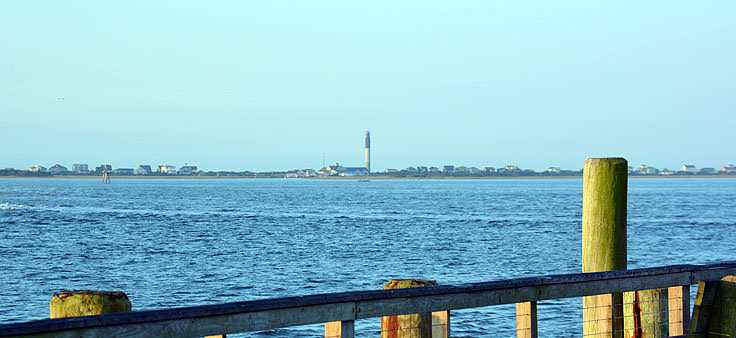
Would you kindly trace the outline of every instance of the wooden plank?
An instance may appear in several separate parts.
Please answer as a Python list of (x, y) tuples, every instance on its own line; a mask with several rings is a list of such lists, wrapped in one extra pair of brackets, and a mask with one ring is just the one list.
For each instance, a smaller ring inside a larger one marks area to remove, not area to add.
[(432, 313), (432, 338), (450, 338), (450, 311), (437, 311)]
[(670, 321), (669, 318), (669, 305), (668, 288), (660, 288), (662, 289), (639, 290), (624, 293), (623, 311), (624, 325), (624, 337), (638, 337), (656, 338), (669, 337), (668, 329)]
[[(705, 276), (720, 278), (731, 273), (736, 273), (736, 262), (711, 265), (679, 265), (653, 268), (583, 274), (555, 275), (489, 282), (419, 288), (349, 292), (292, 297), (157, 310), (59, 319), (51, 319), (0, 325), (0, 337), (29, 335), (68, 330), (74, 334), (85, 332), (99, 332), (107, 336), (127, 336), (131, 332), (141, 332), (142, 328), (152, 330), (150, 335), (166, 336), (170, 332), (198, 332), (194, 336), (231, 333), (307, 324), (404, 314), (439, 311), (560, 298), (576, 297), (627, 291), (670, 287), (690, 284), (693, 279)], [(203, 326), (205, 330), (198, 330), (196, 326)]]
[(354, 320), (348, 320), (346, 321), (338, 321), (325, 323), (325, 338), (354, 338)]
[(718, 286), (718, 281), (700, 281), (698, 284), (698, 288), (691, 320), (689, 337), (696, 338), (706, 338), (712, 314), (712, 310)]
[(718, 283), (718, 288), (715, 299), (713, 303), (713, 310), (708, 331), (708, 337), (732, 337), (736, 336), (736, 276), (730, 275), (721, 279)]
[[(200, 337), (216, 333), (225, 334), (252, 331), (257, 331), (308, 324), (323, 323), (337, 317), (349, 319), (354, 315), (354, 304), (337, 304), (292, 308), (218, 316), (171, 320), (125, 325), (94, 327), (61, 331), (43, 337), (53, 337), (75, 338), (84, 337), (118, 337), (122, 338), (145, 337)], [(13, 335), (21, 337), (23, 335)]]
[(541, 300), (597, 295), (612, 291), (616, 293), (640, 289), (666, 288), (688, 282), (690, 276), (689, 273), (676, 273), (676, 274), (648, 276), (637, 278), (625, 278), (578, 282), (566, 284), (553, 284), (530, 286), (455, 294), (448, 294), (363, 301), (358, 302), (357, 318), (369, 318), (384, 315), (395, 315), (444, 310), (449, 310), (507, 304)]
[(537, 301), (530, 301), (532, 302), (516, 303), (516, 326), (517, 338), (538, 338), (537, 317)]
[(690, 307), (690, 288), (689, 284), (684, 286), (676, 286), (668, 288), (668, 294), (669, 300), (668, 304), (669, 318), (669, 336), (672, 337), (684, 335), (686, 334), (689, 327), (689, 323), (690, 315), (689, 311)]

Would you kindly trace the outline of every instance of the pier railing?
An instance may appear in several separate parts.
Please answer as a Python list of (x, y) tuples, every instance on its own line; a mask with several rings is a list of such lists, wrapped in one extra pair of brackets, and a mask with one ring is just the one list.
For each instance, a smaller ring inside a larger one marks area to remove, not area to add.
[[(736, 261), (708, 265), (677, 265), (649, 268), (592, 273), (553, 275), (486, 282), (416, 288), (332, 293), (155, 310), (55, 319), (48, 319), (0, 325), (0, 337), (18, 336), (72, 337), (191, 337), (264, 330), (319, 323), (340, 322), (343, 328), (341, 334), (342, 338), (352, 338), (354, 333), (354, 320), (366, 318), (443, 311), (517, 303), (517, 326), (530, 329), (517, 331), (519, 337), (536, 337), (536, 301), (545, 300), (611, 294), (638, 290), (669, 289), (669, 336), (686, 335), (689, 324), (690, 295), (689, 286), (703, 280), (716, 280), (730, 274), (736, 274)], [(623, 335), (615, 330), (600, 333), (599, 337), (613, 337)]]

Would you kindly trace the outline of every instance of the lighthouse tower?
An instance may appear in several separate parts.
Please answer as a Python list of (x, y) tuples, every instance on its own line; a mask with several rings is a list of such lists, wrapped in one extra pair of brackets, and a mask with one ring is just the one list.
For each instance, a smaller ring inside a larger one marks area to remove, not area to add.
[(370, 174), (370, 132), (366, 130), (365, 143), (365, 167), (368, 171)]

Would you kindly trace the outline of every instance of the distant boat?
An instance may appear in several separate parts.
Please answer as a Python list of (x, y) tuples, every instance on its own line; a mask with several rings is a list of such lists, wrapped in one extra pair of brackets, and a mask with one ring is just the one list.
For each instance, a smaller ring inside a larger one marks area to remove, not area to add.
[(359, 179), (358, 182), (370, 182), (370, 180), (368, 179)]

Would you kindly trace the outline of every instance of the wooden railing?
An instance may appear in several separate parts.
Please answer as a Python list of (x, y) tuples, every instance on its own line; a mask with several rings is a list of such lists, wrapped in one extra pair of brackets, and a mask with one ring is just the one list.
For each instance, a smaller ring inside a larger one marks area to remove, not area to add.
[[(263, 330), (337, 321), (344, 323), (343, 337), (352, 337), (355, 320), (359, 319), (395, 315), (441, 311), (517, 303), (525, 314), (517, 317), (532, 322), (522, 324), (533, 329), (519, 335), (536, 338), (536, 302), (542, 300), (618, 293), (628, 291), (667, 288), (682, 295), (680, 304), (670, 309), (681, 309), (679, 329), (670, 323), (670, 331), (686, 332), (689, 318), (689, 286), (701, 280), (714, 280), (730, 274), (736, 274), (736, 261), (709, 265), (680, 265), (596, 273), (553, 275), (487, 282), (417, 288), (333, 293), (156, 310), (56, 319), (48, 319), (0, 325), (0, 337), (17, 336), (80, 337), (190, 337)], [(526, 302), (534, 306), (523, 306)], [(671, 312), (670, 317), (679, 315)]]

